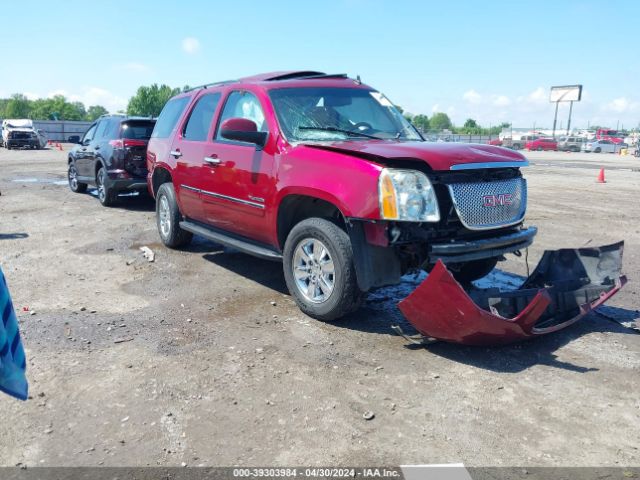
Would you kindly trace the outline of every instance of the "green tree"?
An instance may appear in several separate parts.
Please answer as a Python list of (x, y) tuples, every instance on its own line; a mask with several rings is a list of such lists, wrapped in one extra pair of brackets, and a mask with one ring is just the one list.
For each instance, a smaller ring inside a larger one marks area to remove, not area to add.
[(11, 118), (15, 119), (28, 118), (31, 110), (31, 102), (24, 95), (20, 94), (13, 94), (7, 103), (4, 114), (4, 118)]
[(6, 113), (5, 115), (7, 104), (8, 104), (10, 100), (5, 98), (6, 99), (0, 99), (0, 119), (2, 119), (7, 118)]
[(479, 126), (476, 121), (476, 120), (470, 118), (466, 120), (463, 126), (463, 128), (468, 129), (477, 129), (480, 127)]
[(164, 84), (160, 86), (153, 84), (150, 86), (143, 86), (139, 87), (135, 95), (129, 100), (127, 108), (127, 114), (141, 116), (152, 116), (157, 117), (168, 100), (173, 96), (180, 92), (181, 88), (172, 88)]
[(427, 115), (421, 114), (419, 114), (414, 116), (411, 120), (414, 126), (423, 131), (428, 131), (430, 128), (430, 121)]
[(89, 107), (86, 114), (86, 120), (90, 121), (94, 121), (95, 120), (101, 116), (109, 113), (105, 107), (99, 105), (95, 105)]
[(86, 116), (85, 105), (81, 102), (68, 102), (64, 96), (60, 95), (53, 96), (55, 97), (44, 99), (38, 99), (32, 102), (32, 106), (30, 118), (38, 120), (70, 120), (75, 121), (80, 120), (84, 120)]
[(430, 127), (431, 129), (438, 130), (451, 129), (452, 123), (450, 119), (446, 113), (441, 112), (437, 112), (432, 115), (429, 121)]

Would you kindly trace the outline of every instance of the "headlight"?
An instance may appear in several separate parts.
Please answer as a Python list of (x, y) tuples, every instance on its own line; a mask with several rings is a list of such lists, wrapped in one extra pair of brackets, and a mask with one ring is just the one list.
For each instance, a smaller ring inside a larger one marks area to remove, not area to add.
[(432, 185), (427, 176), (419, 171), (383, 168), (379, 178), (379, 197), (381, 217), (387, 220), (392, 220), (422, 222), (439, 222), (440, 216), (436, 195)]

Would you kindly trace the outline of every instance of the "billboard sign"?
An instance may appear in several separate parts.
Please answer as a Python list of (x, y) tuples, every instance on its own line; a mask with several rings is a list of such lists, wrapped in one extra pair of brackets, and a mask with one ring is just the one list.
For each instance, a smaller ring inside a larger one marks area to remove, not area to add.
[(550, 96), (550, 102), (554, 103), (557, 102), (572, 102), (581, 100), (582, 89), (582, 85), (567, 85), (565, 86), (555, 86), (551, 87)]

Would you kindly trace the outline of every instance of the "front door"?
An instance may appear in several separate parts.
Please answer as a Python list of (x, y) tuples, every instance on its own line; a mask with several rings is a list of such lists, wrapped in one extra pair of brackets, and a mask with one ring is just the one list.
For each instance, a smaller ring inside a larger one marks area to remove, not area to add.
[(91, 169), (93, 155), (93, 151), (92, 143), (96, 132), (97, 124), (93, 124), (84, 135), (81, 141), (81, 144), (75, 154), (75, 159), (76, 169), (79, 177), (84, 177), (83, 179), (88, 179), (95, 180), (94, 172)]
[(203, 166), (203, 174), (207, 180), (202, 187), (202, 200), (207, 222), (222, 229), (268, 244), (271, 239), (265, 213), (265, 201), (271, 196), (274, 188), (273, 179), (274, 158), (273, 153), (249, 143), (225, 140), (220, 133), (220, 125), (228, 118), (243, 118), (251, 120), (256, 124), (258, 131), (270, 131), (261, 105), (255, 94), (245, 91), (232, 91), (226, 98), (223, 110), (217, 123), (217, 129), (207, 157), (211, 160)]

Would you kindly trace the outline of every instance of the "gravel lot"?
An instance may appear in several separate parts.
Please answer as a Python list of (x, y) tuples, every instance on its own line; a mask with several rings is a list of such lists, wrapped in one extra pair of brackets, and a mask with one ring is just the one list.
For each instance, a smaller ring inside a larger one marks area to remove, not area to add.
[[(0, 261), (12, 293), (19, 314), (28, 361), (31, 400), (24, 403), (0, 396), (0, 465), (56, 466), (233, 465), (350, 465), (463, 462), (470, 466), (640, 466), (640, 334), (613, 321), (639, 318), (640, 222), (640, 160), (608, 154), (529, 153), (532, 165), (527, 171), (530, 193), (528, 223), (539, 226), (538, 240), (529, 252), (529, 264), (535, 265), (543, 249), (626, 241), (624, 270), (631, 282), (599, 314), (594, 314), (565, 331), (521, 345), (488, 349), (439, 344), (413, 350), (389, 328), (401, 318), (394, 306), (417, 281), (376, 292), (361, 311), (333, 325), (304, 317), (287, 293), (280, 265), (222, 249), (201, 239), (184, 251), (171, 251), (158, 244), (153, 203), (148, 198), (128, 198), (115, 208), (102, 208), (93, 194), (75, 195), (65, 186), (66, 151), (0, 151)], [(525, 273), (524, 260), (512, 256), (499, 268), (517, 274)], [(153, 264), (144, 259), (138, 247), (147, 245), (157, 254)], [(599, 168), (606, 168), (607, 184), (595, 183)], [(362, 417), (366, 410), (376, 414), (370, 421)]]

